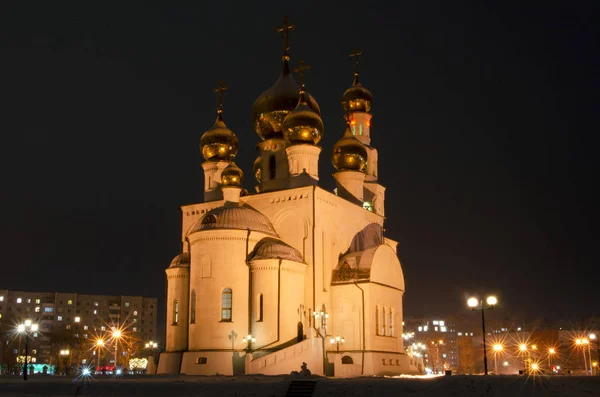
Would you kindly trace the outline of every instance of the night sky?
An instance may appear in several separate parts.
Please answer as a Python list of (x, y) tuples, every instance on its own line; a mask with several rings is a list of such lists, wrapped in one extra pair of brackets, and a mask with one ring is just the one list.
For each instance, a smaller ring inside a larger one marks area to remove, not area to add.
[(274, 31), (286, 14), (297, 27), (290, 37), (292, 67), (302, 59), (313, 66), (306, 76), (307, 88), (320, 104), (325, 126), (320, 163), (321, 188), (334, 189), (330, 157), (333, 144), (344, 132), (341, 96), (352, 82), (353, 64), (348, 54), (360, 48), (361, 81), (373, 94), (372, 144), (379, 150), (380, 181), (386, 188), (386, 235), (399, 241), (399, 255), (406, 279), (405, 316), (469, 312), (464, 302), (471, 293), (497, 293), (503, 317), (522, 315), (555, 321), (599, 315), (598, 304), (591, 299), (597, 285), (598, 205), (594, 136), (599, 124), (600, 61), (597, 0), (569, 2), (543, 2), (534, 7), (517, 2), (449, 1), (347, 2), (335, 7), (327, 2), (200, 2), (154, 7), (137, 2), (104, 3), (4, 2), (0, 5), (0, 289), (156, 296), (164, 301), (165, 269), (180, 250), (180, 213), (177, 206), (202, 201), (203, 179), (199, 139), (215, 120), (216, 98), (212, 90), (222, 79), (230, 88), (224, 95), (225, 121), (240, 139), (240, 150), (236, 161), (246, 173), (245, 187), (253, 191), (252, 165), (259, 139), (251, 125), (252, 102), (278, 78), (283, 43)]

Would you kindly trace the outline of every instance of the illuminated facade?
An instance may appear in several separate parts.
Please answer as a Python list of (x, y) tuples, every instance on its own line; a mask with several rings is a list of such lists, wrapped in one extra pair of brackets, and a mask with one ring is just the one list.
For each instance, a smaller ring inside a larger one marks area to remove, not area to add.
[[(403, 346), (402, 333), (404, 277), (396, 252), (397, 243), (384, 235), (384, 187), (378, 183), (377, 151), (371, 144), (371, 93), (360, 84), (356, 70), (353, 85), (343, 94), (347, 128), (338, 132), (340, 139), (330, 151), (337, 185), (335, 194), (320, 188), (318, 170), (322, 149), (318, 144), (325, 131), (317, 102), (306, 90), (302, 74), (310, 67), (302, 65), (299, 69), (301, 81), (300, 87), (290, 72), (287, 35), (292, 27), (287, 23), (280, 29), (286, 41), (281, 73), (275, 84), (258, 97), (253, 106), (253, 123), (260, 140), (254, 171), (257, 182), (254, 194), (249, 194), (242, 186), (243, 173), (233, 161), (238, 150), (237, 136), (226, 126), (220, 99), (216, 123), (200, 138), (205, 180), (203, 203), (182, 206), (182, 250), (166, 271), (168, 282), (166, 328), (166, 351), (160, 356), (158, 372), (192, 374), (290, 374), (305, 362), (313, 373), (340, 376), (413, 373), (419, 372), (418, 360), (408, 355)], [(220, 96), (225, 87), (216, 89)]]

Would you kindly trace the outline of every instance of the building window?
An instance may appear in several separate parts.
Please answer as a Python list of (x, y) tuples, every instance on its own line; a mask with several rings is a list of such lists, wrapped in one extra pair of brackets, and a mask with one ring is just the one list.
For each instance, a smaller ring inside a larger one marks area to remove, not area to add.
[(375, 311), (375, 321), (376, 335), (379, 335), (380, 330), (379, 325), (379, 310), (378, 306), (376, 306)]
[(258, 305), (259, 303), (258, 312), (258, 320), (256, 321), (263, 321), (263, 294), (260, 294), (259, 296), (259, 300)]
[(269, 158), (269, 179), (273, 180), (276, 176), (276, 159), (274, 155), (271, 155)]
[(130, 305), (130, 303), (129, 302), (125, 302), (125, 307), (127, 307), (127, 309)]
[(106, 327), (105, 326), (101, 326), (101, 330), (104, 331), (106, 331)]
[(3, 302), (4, 300), (4, 296), (0, 296), (0, 302)]
[(178, 300), (174, 300), (173, 303), (173, 325), (177, 325), (178, 324), (179, 316), (178, 318), (179, 312), (179, 305)]
[(137, 332), (137, 328), (135, 327), (133, 327), (133, 332)]
[(134, 316), (137, 316), (138, 314), (137, 310), (136, 312), (135, 310), (133, 313)]
[(18, 304), (22, 303), (22, 297), (21, 299), (20, 297), (16, 299), (16, 303)]
[(40, 312), (40, 307), (38, 306), (39, 307), (35, 307), (35, 312), (38, 313)]
[(40, 299), (36, 299), (35, 302), (36, 304), (40, 304), (41, 300)]
[(80, 321), (80, 317), (75, 317), (74, 321), (77, 323), (81, 322)]
[(221, 321), (232, 321), (232, 290), (231, 288), (227, 288), (223, 290), (222, 295), (222, 305)]
[(99, 303), (98, 302), (94, 302), (94, 306), (97, 306), (95, 307), (99, 306)]
[(89, 326), (88, 325), (84, 325), (83, 329), (86, 330), (90, 329), (89, 328)]
[(71, 329), (71, 325), (69, 324), (67, 324), (65, 328), (68, 330)]
[(352, 357), (348, 356), (343, 356), (341, 362), (343, 364), (353, 364), (353, 360)]
[(57, 321), (62, 321), (62, 316), (58, 315), (60, 316), (57, 316)]
[(196, 364), (207, 364), (207, 358), (205, 357), (197, 357), (196, 362)]
[(195, 290), (192, 290), (191, 296), (190, 309), (190, 322), (191, 324), (195, 324), (196, 310), (196, 295)]
[(389, 336), (393, 336), (393, 313), (391, 308), (390, 308), (388, 313), (389, 317), (388, 318)]
[(53, 312), (53, 308), (51, 307), (45, 307), (44, 310), (44, 312), (50, 313)]
[(97, 312), (99, 311), (95, 310), (94, 309), (93, 314), (97, 315), (99, 313)]
[(386, 321), (385, 315), (386, 309), (384, 306), (381, 311), (381, 325), (380, 323), (381, 329), (381, 335), (385, 336), (385, 319)]

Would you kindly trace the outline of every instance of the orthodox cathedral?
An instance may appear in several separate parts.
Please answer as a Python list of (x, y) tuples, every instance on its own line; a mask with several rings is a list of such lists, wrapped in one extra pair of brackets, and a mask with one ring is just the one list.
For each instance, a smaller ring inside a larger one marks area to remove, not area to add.
[(353, 83), (343, 94), (342, 102), (346, 115), (347, 127), (333, 148), (326, 151), (334, 165), (337, 188), (332, 192), (319, 187), (318, 164), (323, 150), (319, 145), (324, 130), (318, 103), (306, 90), (303, 80), (304, 65), (298, 68), (301, 81), (300, 87), (291, 74), (287, 40), (293, 26), (285, 19), (280, 31), (284, 39), (281, 74), (274, 84), (260, 95), (252, 105), (253, 124), (260, 141), (257, 146), (259, 154), (254, 163), (255, 194), (242, 189), (243, 173), (234, 161), (238, 148), (238, 137), (225, 125), (221, 96), (224, 86), (218, 87), (219, 105), (215, 123), (200, 139), (204, 173), (204, 203), (181, 206), (182, 224), (182, 252), (174, 258), (166, 270), (167, 284), (166, 345), (158, 364), (158, 373), (209, 375), (258, 374), (288, 374), (304, 365), (314, 374), (337, 376), (390, 375), (422, 372), (422, 363), (403, 348), (403, 295), (405, 288), (402, 268), (396, 253), (397, 243), (384, 235), (384, 188), (378, 178), (378, 151), (371, 143), (372, 94), (360, 82), (357, 68)]

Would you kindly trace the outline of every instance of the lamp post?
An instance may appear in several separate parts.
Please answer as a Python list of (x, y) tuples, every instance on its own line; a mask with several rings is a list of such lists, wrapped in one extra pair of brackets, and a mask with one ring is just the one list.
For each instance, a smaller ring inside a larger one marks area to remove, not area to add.
[(115, 342), (115, 353), (114, 364), (115, 374), (116, 372), (117, 367), (118, 351), (118, 341), (121, 336), (121, 331), (117, 329), (114, 329), (112, 333), (112, 336)]
[(31, 319), (27, 319), (24, 323), (17, 325), (17, 332), (21, 334), (25, 334), (25, 357), (23, 371), (23, 381), (27, 381), (28, 357), (28, 341), (30, 332), (37, 332), (38, 328), (38, 324), (33, 324)]
[(324, 304), (320, 312), (315, 311), (314, 310), (313, 315), (315, 319), (315, 328), (317, 325), (317, 321), (320, 317), (320, 328), (323, 330), (322, 334), (323, 338), (324, 338), (326, 334), (327, 320), (329, 316), (329, 315), (326, 311)]
[[(600, 342), (597, 337), (596, 334), (592, 333), (589, 336), (590, 341), (595, 341), (597, 349), (597, 361), (600, 361)], [(600, 375), (600, 368), (598, 365), (598, 363), (597, 362), (595, 366), (596, 368), (596, 374), (597, 376)]]
[(70, 354), (70, 350), (66, 349), (60, 351), (60, 356), (63, 357), (65, 369), (65, 376), (68, 376), (68, 364), (67, 366), (68, 357)]
[(587, 339), (583, 338), (577, 338), (575, 341), (576, 347), (581, 347), (582, 349), (583, 359), (585, 368), (586, 376), (588, 372), (587, 364), (587, 360), (585, 352), (585, 346), (587, 341), (588, 346), (589, 348), (589, 342)]
[(152, 351), (152, 356), (155, 362), (156, 360), (156, 354), (155, 352), (158, 346), (157, 342), (149, 341), (151, 342), (146, 343), (145, 345), (146, 349), (151, 349)]
[(340, 344), (344, 344), (345, 342), (345, 341), (344, 337), (340, 337), (339, 335), (334, 338), (332, 337), (330, 340), (331, 346), (336, 345), (337, 352), (339, 353), (339, 348)]
[(102, 339), (97, 339), (96, 343), (97, 351), (97, 369), (101, 368), (100, 367), (100, 360), (101, 350), (104, 346), (104, 340)]
[(548, 349), (548, 361), (549, 371), (553, 372), (552, 371), (552, 366), (551, 364), (552, 356), (556, 354), (556, 352), (555, 348), (552, 348), (552, 347)]
[(484, 301), (473, 297), (468, 299), (467, 303), (469, 307), (471, 307), (473, 311), (477, 310), (481, 311), (482, 321), (483, 341), (484, 363), (484, 369), (485, 375), (488, 375), (487, 359), (486, 342), (486, 336), (485, 325), (484, 312), (489, 309), (493, 309), (497, 302), (497, 298), (494, 296), (489, 296), (486, 300), (487, 305), (484, 305)]
[(495, 362), (494, 372), (497, 376), (498, 372), (497, 363), (497, 356), (503, 352), (503, 345), (499, 343), (493, 345), (493, 349)]
[(244, 342), (242, 343), (247, 343), (246, 351), (249, 353), (251, 352), (251, 344), (255, 342), (256, 342), (256, 340), (253, 336), (249, 334), (250, 335), (245, 336), (242, 341)]

